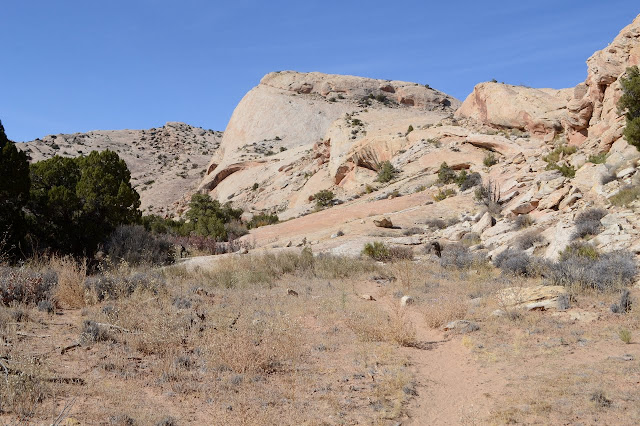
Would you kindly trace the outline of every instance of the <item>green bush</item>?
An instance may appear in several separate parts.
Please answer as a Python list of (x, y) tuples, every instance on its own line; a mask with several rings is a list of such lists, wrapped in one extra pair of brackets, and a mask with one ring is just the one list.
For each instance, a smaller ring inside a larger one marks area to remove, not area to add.
[(438, 182), (442, 184), (447, 184), (455, 182), (457, 175), (453, 169), (448, 166), (446, 162), (443, 162), (440, 167), (438, 171)]
[(318, 192), (313, 196), (316, 202), (316, 206), (319, 208), (323, 208), (331, 206), (336, 194), (329, 190), (323, 190)]
[(612, 205), (617, 206), (627, 206), (637, 199), (640, 199), (640, 186), (625, 186), (619, 190), (619, 192), (609, 198)]
[(141, 219), (139, 194), (133, 189), (130, 181), (131, 177), (127, 165), (115, 152), (107, 150), (102, 152), (93, 151), (87, 157), (65, 158), (58, 156), (32, 164), (30, 168), (30, 177), (32, 184), (30, 193), (29, 212), (30, 233), (37, 247), (44, 249), (48, 248), (56, 252), (80, 255), (93, 253), (97, 248), (118, 225), (137, 223)]
[(594, 164), (601, 164), (605, 163), (607, 156), (607, 152), (603, 152), (598, 154), (593, 154), (589, 156), (587, 161)]
[(391, 163), (390, 161), (385, 161), (380, 164), (378, 174), (376, 181), (383, 183), (389, 182), (396, 176), (398, 172)]
[(640, 150), (640, 71), (637, 65), (627, 68), (625, 77), (620, 79), (623, 93), (618, 102), (618, 110), (625, 113), (626, 119), (626, 126), (624, 132), (624, 136), (628, 143)]
[(457, 176), (456, 181), (457, 185), (459, 186), (461, 191), (464, 191), (471, 188), (482, 184), (482, 178), (479, 173), (475, 172), (469, 174), (464, 170)]
[(447, 198), (455, 195), (456, 194), (455, 190), (451, 189), (447, 189), (443, 191), (444, 190), (440, 189), (439, 192), (433, 195), (434, 200), (439, 202)]
[(380, 261), (388, 260), (390, 254), (389, 250), (383, 242), (376, 241), (372, 243), (366, 243), (362, 252), (365, 255), (375, 260)]
[(566, 164), (558, 164), (554, 162), (549, 162), (546, 168), (548, 170), (557, 170), (565, 177), (571, 178), (575, 177), (575, 175), (576, 171), (574, 167)]
[(498, 161), (494, 153), (492, 152), (488, 152), (485, 156), (483, 160), (483, 163), (486, 167), (490, 167), (496, 164), (497, 164)]
[(249, 229), (257, 228), (263, 226), (274, 224), (279, 222), (279, 218), (276, 214), (264, 213), (260, 213), (255, 215), (254, 215), (247, 225)]
[(225, 225), (235, 220), (239, 220), (242, 214), (242, 210), (232, 208), (231, 204), (227, 203), (223, 205), (217, 200), (212, 200), (210, 196), (206, 194), (194, 194), (191, 199), (188, 210), (185, 215), (188, 221), (183, 224), (181, 232), (185, 234), (214, 238), (219, 241), (224, 241), (228, 239), (228, 234)]
[(561, 154), (564, 158), (568, 155), (574, 154), (578, 149), (574, 146), (560, 145), (553, 150), (548, 154), (542, 158), (545, 162), (550, 163), (556, 163), (560, 160)]
[(413, 131), (414, 131), (414, 129), (412, 125), (409, 125), (408, 130), (407, 128), (406, 135), (407, 135)]

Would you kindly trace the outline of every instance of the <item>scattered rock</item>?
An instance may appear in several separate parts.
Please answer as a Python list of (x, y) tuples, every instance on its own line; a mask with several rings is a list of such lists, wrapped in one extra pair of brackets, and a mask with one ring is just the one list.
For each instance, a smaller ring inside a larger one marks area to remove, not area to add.
[(404, 307), (404, 306), (413, 305), (415, 302), (414, 298), (410, 296), (406, 295), (402, 297), (400, 301), (400, 305)]
[(393, 224), (392, 224), (391, 220), (385, 217), (385, 218), (378, 220), (374, 220), (373, 222), (376, 227), (387, 228), (393, 228)]
[(362, 294), (361, 297), (364, 300), (372, 301), (376, 301), (376, 300), (372, 295), (366, 294)]
[(550, 309), (565, 310), (569, 307), (569, 297), (566, 289), (562, 286), (547, 286), (542, 285), (531, 287), (513, 287), (500, 290), (496, 295), (499, 305), (505, 308), (510, 308), (530, 310), (546, 310)]
[(295, 291), (295, 290), (288, 288), (287, 290), (287, 294), (291, 296), (296, 296), (296, 297), (298, 296), (298, 292)]
[(468, 333), (479, 330), (480, 327), (475, 323), (471, 321), (465, 320), (457, 320), (450, 322), (444, 326), (443, 331), (454, 331), (465, 334)]

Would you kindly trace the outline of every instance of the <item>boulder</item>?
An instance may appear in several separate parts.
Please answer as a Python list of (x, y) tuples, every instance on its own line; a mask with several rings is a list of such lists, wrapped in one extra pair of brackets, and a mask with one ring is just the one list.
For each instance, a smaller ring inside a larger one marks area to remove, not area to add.
[(387, 228), (393, 228), (393, 224), (391, 220), (385, 217), (379, 220), (373, 220), (373, 222), (376, 227)]
[(480, 220), (471, 227), (471, 231), (478, 234), (482, 234), (485, 230), (491, 227), (496, 223), (494, 219), (489, 212), (485, 212), (485, 213), (480, 219)]
[(553, 209), (557, 207), (565, 196), (569, 193), (569, 187), (561, 187), (550, 194), (546, 196), (539, 202), (538, 206), (538, 210)]
[(526, 130), (535, 136), (554, 135), (561, 127), (562, 120), (566, 117), (565, 105), (571, 94), (567, 90), (537, 89), (498, 83), (479, 83), (455, 113), (455, 118), (470, 118), (480, 123), (494, 127), (511, 128)]
[(415, 303), (415, 301), (413, 297), (406, 295), (402, 297), (400, 301), (400, 305), (404, 307), (405, 306), (411, 305)]
[(455, 331), (464, 334), (479, 330), (479, 326), (474, 322), (466, 320), (456, 320), (448, 323), (443, 327), (443, 331)]
[(496, 297), (499, 304), (502, 308), (509, 308), (531, 310), (546, 310), (550, 309), (563, 310), (567, 309), (569, 305), (569, 297), (566, 289), (562, 286), (547, 286), (542, 285), (531, 287), (512, 287), (501, 290), (496, 293)]

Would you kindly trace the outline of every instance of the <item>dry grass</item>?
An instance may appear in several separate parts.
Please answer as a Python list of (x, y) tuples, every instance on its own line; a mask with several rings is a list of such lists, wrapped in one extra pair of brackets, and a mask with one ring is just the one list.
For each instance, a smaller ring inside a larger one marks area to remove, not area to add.
[(430, 300), (425, 304), (424, 311), (424, 317), (426, 325), (433, 328), (439, 328), (451, 321), (460, 319), (464, 319), (468, 311), (468, 307), (467, 302), (462, 294), (457, 294), (442, 294), (438, 297)]
[[(76, 401), (69, 415), (81, 423), (95, 424), (133, 421), (137, 424), (155, 424), (170, 416), (183, 423), (204, 424), (213, 418), (226, 424), (393, 424), (410, 418), (412, 400), (419, 397), (423, 408), (426, 401), (417, 387), (426, 386), (429, 392), (445, 392), (427, 377), (416, 377), (412, 357), (447, 349), (445, 345), (419, 349), (426, 336), (442, 336), (435, 329), (455, 319), (471, 319), (481, 328), (466, 336), (453, 336), (447, 344), (467, 352), (463, 355), (485, 373), (497, 374), (509, 383), (480, 409), (477, 422), (565, 423), (576, 418), (597, 418), (606, 423), (633, 423), (640, 418), (634, 386), (640, 378), (637, 361), (627, 362), (614, 359), (634, 349), (620, 340), (618, 330), (640, 331), (640, 310), (615, 315), (608, 310), (615, 297), (595, 292), (576, 293), (571, 305), (584, 310), (599, 306), (601, 319), (590, 324), (567, 320), (569, 312), (521, 312), (512, 316), (492, 317), (490, 312), (502, 306), (496, 292), (505, 287), (540, 285), (540, 278), (512, 281), (489, 268), (458, 270), (442, 268), (438, 264), (404, 261), (381, 266), (369, 260), (316, 256), (308, 250), (256, 256), (228, 256), (209, 271), (190, 272), (180, 265), (158, 270), (134, 270), (123, 264), (100, 274), (124, 289), (100, 300), (96, 297), (81, 310), (66, 310), (54, 317), (30, 305), (0, 306), (0, 359), (26, 374), (9, 376), (11, 386), (5, 386), (4, 374), (0, 374), (0, 422), (52, 423), (64, 404)], [(92, 330), (82, 325), (92, 320), (109, 338), (82, 339), (83, 346), (61, 354), (60, 347), (77, 341)], [(78, 285), (84, 273), (81, 266), (62, 260), (55, 266), (69, 282)], [(79, 375), (86, 381), (83, 385), (53, 382), (48, 378)], [(599, 389), (613, 404), (605, 408), (589, 399)], [(416, 300), (413, 306), (400, 307), (399, 296), (409, 294)], [(360, 296), (365, 290), (378, 300), (365, 302)], [(287, 289), (294, 289), (298, 296), (289, 295)]]
[(52, 257), (49, 262), (49, 266), (57, 273), (58, 282), (53, 295), (54, 300), (58, 306), (69, 308), (80, 308), (86, 306), (85, 296), (84, 279), (85, 281), (87, 271), (86, 260), (79, 262), (69, 257)]

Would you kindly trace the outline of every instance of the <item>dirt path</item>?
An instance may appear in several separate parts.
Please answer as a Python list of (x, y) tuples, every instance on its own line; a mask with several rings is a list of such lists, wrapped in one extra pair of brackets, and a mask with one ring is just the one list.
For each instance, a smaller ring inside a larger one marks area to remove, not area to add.
[[(404, 348), (400, 349), (411, 361), (417, 386), (417, 395), (410, 404), (409, 411), (410, 421), (406, 424), (425, 425), (479, 424), (489, 415), (496, 398), (503, 394), (508, 381), (500, 371), (498, 367), (481, 365), (468, 348), (464, 345), (462, 335), (447, 336), (444, 332), (426, 326), (422, 314), (417, 307), (405, 307), (408, 317), (416, 327), (416, 338), (421, 348)], [(389, 296), (378, 298), (381, 307), (390, 312), (399, 301)]]
[(463, 345), (460, 335), (447, 339), (442, 332), (419, 325), (424, 323), (419, 312), (413, 310), (410, 315), (417, 327), (417, 337), (419, 341), (436, 342), (427, 350), (408, 348), (403, 349), (412, 361), (418, 386), (418, 395), (409, 409), (412, 420), (411, 424), (426, 425), (472, 424), (488, 415), (492, 397), (499, 393), (506, 384), (506, 380), (493, 371), (479, 365), (469, 350)]

